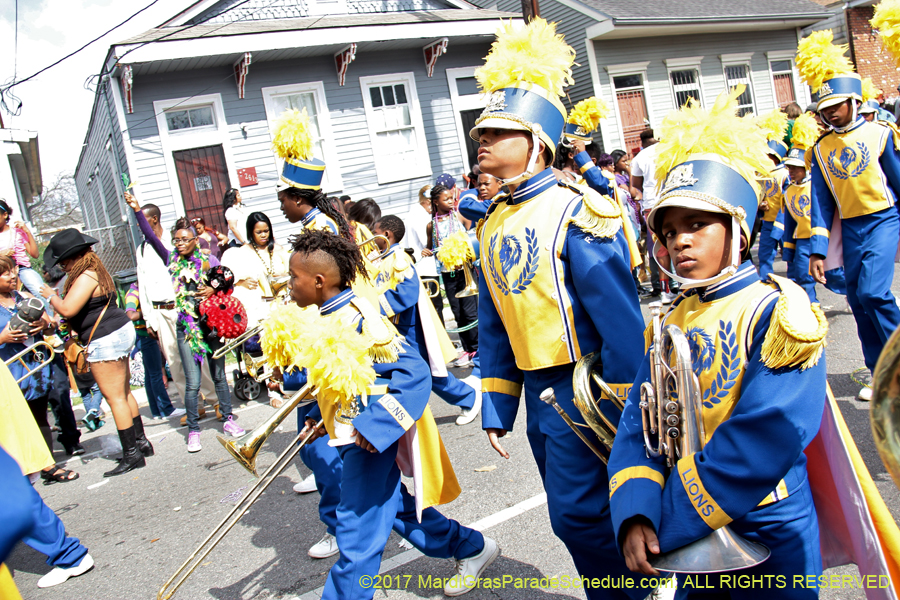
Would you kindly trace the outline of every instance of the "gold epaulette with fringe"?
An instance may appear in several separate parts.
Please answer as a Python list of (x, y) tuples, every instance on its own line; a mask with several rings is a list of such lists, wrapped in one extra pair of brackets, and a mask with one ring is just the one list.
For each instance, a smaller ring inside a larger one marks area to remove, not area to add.
[(811, 305), (806, 291), (792, 281), (776, 275), (770, 275), (770, 279), (781, 291), (772, 314), (769, 327), (764, 340), (761, 353), (764, 364), (770, 368), (799, 367), (802, 371), (817, 364), (826, 346), (826, 336), (828, 328), (827, 319), (817, 303)]
[(615, 200), (578, 185), (569, 184), (566, 186), (582, 195), (582, 207), (569, 218), (569, 222), (581, 229), (587, 234), (600, 238), (612, 238), (622, 228), (621, 209)]
[(411, 276), (413, 272), (411, 268), (413, 264), (411, 257), (405, 251), (396, 251), (391, 255), (392, 261), (384, 267), (384, 272), (388, 279), (388, 285), (390, 289), (396, 289), (397, 286)]
[(382, 364), (396, 362), (400, 353), (404, 351), (402, 346), (403, 338), (388, 318), (380, 314), (368, 301), (363, 298), (356, 297), (350, 303), (359, 311), (363, 318), (362, 329), (362, 335), (366, 337), (370, 346), (369, 354), (374, 362)]
[(900, 128), (898, 128), (897, 124), (886, 121), (875, 121), (879, 124), (886, 127), (891, 130), (895, 150), (900, 151)]

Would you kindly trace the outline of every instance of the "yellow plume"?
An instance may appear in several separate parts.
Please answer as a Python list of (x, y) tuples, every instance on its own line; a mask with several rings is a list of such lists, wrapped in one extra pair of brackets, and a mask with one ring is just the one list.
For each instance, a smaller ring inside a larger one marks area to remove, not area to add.
[(849, 49), (847, 45), (833, 45), (833, 34), (831, 30), (821, 30), (813, 33), (799, 42), (796, 58), (796, 64), (801, 78), (817, 93), (823, 83), (837, 75), (853, 72), (853, 68), (845, 53)]
[(567, 122), (574, 124), (589, 133), (597, 129), (600, 121), (609, 115), (609, 109), (605, 103), (596, 97), (593, 96), (577, 103), (570, 112), (568, 118)]
[(305, 350), (308, 381), (313, 386), (318, 402), (349, 404), (358, 396), (366, 392), (366, 388), (374, 382), (376, 376), (369, 353), (367, 338), (357, 332), (355, 326), (345, 323), (337, 312), (321, 319)]
[(263, 331), (261, 335), (261, 347), (267, 360), (267, 364), (272, 367), (287, 368), (295, 367), (302, 368), (306, 366), (303, 361), (304, 348), (308, 344), (310, 332), (317, 328), (316, 323), (321, 319), (317, 309), (310, 307), (302, 309), (293, 303), (278, 306), (264, 322)]
[(762, 131), (768, 141), (780, 141), (784, 138), (788, 123), (788, 118), (786, 114), (778, 108), (771, 111), (756, 119), (757, 125)]
[(475, 256), (467, 232), (461, 230), (450, 235), (442, 241), (438, 252), (437, 257), (448, 270), (454, 271), (462, 268), (464, 264), (475, 260)]
[(869, 77), (867, 77), (862, 79), (861, 83), (862, 85), (862, 98), (863, 102), (876, 99), (882, 92), (882, 90), (877, 88)]
[(756, 173), (767, 173), (771, 168), (771, 163), (766, 154), (767, 149), (765, 136), (752, 119), (736, 117), (737, 99), (745, 90), (745, 85), (738, 85), (730, 92), (721, 92), (712, 108), (708, 110), (701, 107), (695, 99), (690, 99), (687, 105), (676, 111), (670, 112), (664, 119), (661, 126), (661, 137), (656, 154), (656, 174), (659, 187), (663, 186), (668, 172), (694, 155), (701, 154), (715, 154), (735, 169), (757, 189)]
[(794, 121), (791, 140), (792, 146), (807, 149), (812, 148), (816, 141), (819, 135), (819, 131), (818, 124), (813, 116), (809, 113), (803, 113)]
[(530, 82), (543, 88), (555, 96), (563, 96), (565, 86), (574, 84), (571, 68), (574, 63), (575, 51), (566, 43), (563, 35), (556, 33), (556, 24), (548, 22), (541, 18), (534, 18), (527, 26), (516, 28), (511, 21), (502, 23), (483, 66), (476, 70), (475, 75), (482, 92), (492, 92), (522, 82)]
[(875, 8), (874, 15), (870, 22), (873, 29), (877, 30), (881, 38), (883, 46), (893, 55), (896, 62), (900, 66), (900, 0), (882, 0)]
[(301, 112), (294, 109), (287, 109), (277, 118), (273, 132), (272, 147), (275, 154), (282, 159), (292, 159), (309, 160), (313, 158), (313, 142), (310, 131), (310, 124), (307, 111), (304, 107)]

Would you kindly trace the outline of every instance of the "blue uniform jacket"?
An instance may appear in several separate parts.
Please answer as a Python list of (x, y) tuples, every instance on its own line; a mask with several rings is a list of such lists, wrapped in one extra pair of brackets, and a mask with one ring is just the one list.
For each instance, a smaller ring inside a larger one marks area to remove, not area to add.
[[(711, 534), (712, 530), (697, 512), (703, 508), (719, 511), (726, 522), (739, 520), (753, 510), (784, 480), (787, 492), (793, 493), (806, 482), (806, 458), (803, 451), (819, 431), (826, 395), (826, 371), (824, 357), (806, 371), (791, 367), (772, 370), (763, 363), (761, 351), (776, 303), (772, 301), (764, 307), (749, 341), (749, 360), (744, 364), (739, 399), (729, 417), (720, 423), (703, 449), (694, 455), (696, 481), (678, 481), (678, 471), (667, 474), (664, 457), (650, 458), (645, 454), (640, 407), (640, 385), (650, 380), (649, 353), (644, 359), (621, 418), (609, 463), (611, 497), (610, 501), (614, 530), (621, 549), (623, 523), (635, 516), (642, 516), (651, 522), (658, 535), (662, 552), (669, 551)], [(732, 279), (701, 298), (704, 303), (741, 292), (751, 286), (761, 284), (752, 263), (746, 262)]]
[(582, 151), (574, 157), (574, 161), (588, 186), (603, 195), (611, 195), (612, 191), (609, 179), (603, 175), (602, 170), (594, 164), (590, 156), (586, 151)]
[(461, 215), (476, 224), (485, 217), (491, 202), (490, 200), (484, 201), (479, 200), (477, 190), (467, 190), (459, 197), (458, 209)]

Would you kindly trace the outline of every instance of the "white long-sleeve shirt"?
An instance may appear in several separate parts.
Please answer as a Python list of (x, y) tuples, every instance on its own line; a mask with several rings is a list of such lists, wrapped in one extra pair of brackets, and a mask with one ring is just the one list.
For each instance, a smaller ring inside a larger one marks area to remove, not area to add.
[(430, 213), (420, 204), (416, 204), (411, 209), (406, 218), (406, 233), (400, 244), (402, 248), (413, 248), (416, 261), (416, 271), (420, 277), (437, 277), (434, 257), (422, 257), (422, 250), (426, 248), (428, 243), (426, 228), (431, 219)]

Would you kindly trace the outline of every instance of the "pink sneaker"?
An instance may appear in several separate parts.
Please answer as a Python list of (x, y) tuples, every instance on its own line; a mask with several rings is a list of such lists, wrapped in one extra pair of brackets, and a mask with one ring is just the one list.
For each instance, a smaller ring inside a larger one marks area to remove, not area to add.
[(192, 453), (200, 451), (202, 448), (200, 441), (200, 431), (190, 431), (188, 437), (187, 448), (188, 452)]
[(246, 431), (236, 424), (232, 415), (229, 415), (226, 420), (223, 428), (225, 432), (234, 437), (238, 437), (244, 434)]

